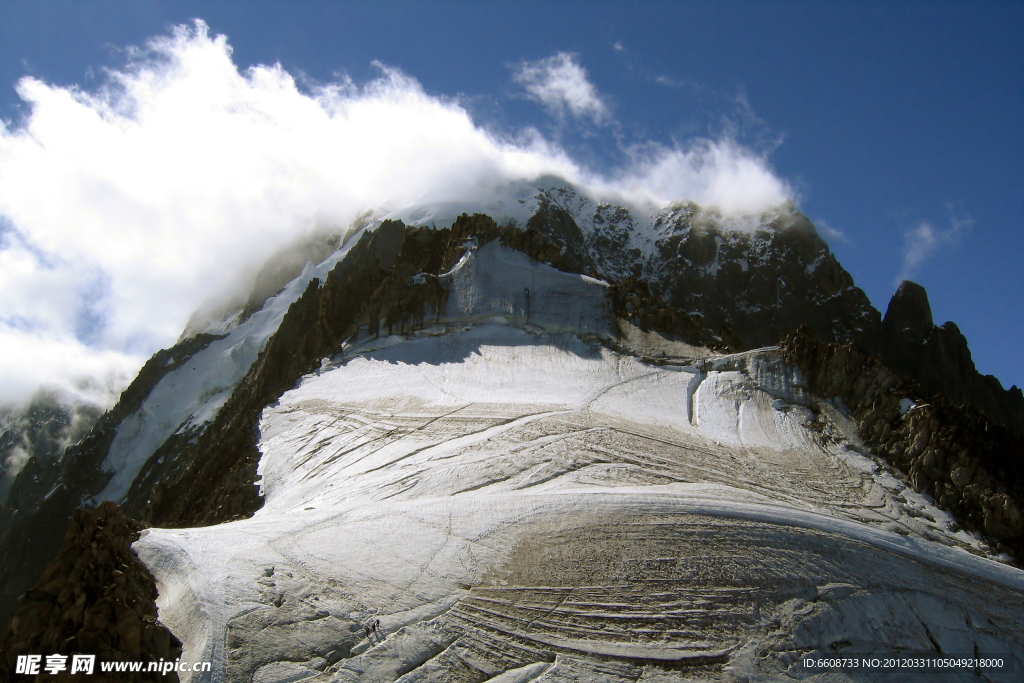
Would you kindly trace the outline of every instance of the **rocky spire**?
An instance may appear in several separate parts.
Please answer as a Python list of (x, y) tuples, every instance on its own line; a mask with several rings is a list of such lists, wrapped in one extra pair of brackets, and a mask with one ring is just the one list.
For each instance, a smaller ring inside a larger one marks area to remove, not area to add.
[(923, 286), (908, 280), (903, 280), (891, 300), (884, 318), (884, 323), (899, 333), (917, 339), (924, 339), (931, 331), (934, 325), (927, 293)]
[(904, 279), (891, 299), (883, 321), (880, 357), (893, 369), (912, 378), (928, 392), (942, 394), (956, 405), (972, 405), (995, 422), (1019, 433), (1024, 433), (1024, 400), (1019, 389), (1004, 390), (996, 377), (979, 374), (974, 363), (965, 337), (952, 321), (937, 327), (934, 323), (927, 293), (924, 286)]

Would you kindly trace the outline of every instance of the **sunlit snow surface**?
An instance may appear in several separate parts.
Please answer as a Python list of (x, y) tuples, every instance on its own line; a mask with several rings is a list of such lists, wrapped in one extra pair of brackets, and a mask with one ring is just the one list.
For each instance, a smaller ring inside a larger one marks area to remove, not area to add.
[[(807, 653), (894, 652), (998, 653), (1014, 658), (1016, 671), (992, 680), (1017, 680), (1024, 669), (1024, 578), (1019, 571), (950, 546), (962, 543), (893, 480), (874, 472), (872, 462), (840, 445), (822, 447), (799, 384), (771, 349), (684, 367), (650, 365), (568, 334), (533, 334), (513, 326), (486, 324), (437, 326), (411, 338), (386, 338), (337, 356), (264, 411), (261, 423), (261, 484), (266, 504), (252, 519), (200, 529), (152, 530), (134, 546), (159, 579), (161, 619), (185, 642), (184, 660), (213, 660), (213, 680), (467, 681), (651, 680), (757, 675), (808, 677), (796, 660)], [(377, 617), (385, 638), (366, 640), (362, 625)], [(975, 680), (973, 672), (956, 671), (944, 680)]]

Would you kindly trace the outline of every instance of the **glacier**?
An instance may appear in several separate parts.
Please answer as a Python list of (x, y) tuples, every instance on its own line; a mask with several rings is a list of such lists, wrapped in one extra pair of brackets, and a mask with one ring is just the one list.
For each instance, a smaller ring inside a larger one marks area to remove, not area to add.
[[(775, 347), (725, 355), (686, 347), (656, 359), (635, 353), (615, 338), (606, 282), (559, 271), (493, 243), (469, 249), (445, 278), (452, 288), (444, 308), (413, 333), (352, 338), (264, 410), (259, 421), (259, 480), (264, 506), (250, 518), (201, 528), (147, 530), (134, 548), (158, 581), (160, 619), (184, 642), (183, 660), (214, 662), (214, 670), (183, 681), (419, 681), (906, 680), (906, 672), (822, 672), (802, 668), (803, 657), (902, 652), (1000, 655), (1010, 662), (1009, 670), (981, 672), (982, 680), (1017, 680), (1024, 669), (1024, 572), (995, 561), (976, 537), (950, 525), (950, 519), (862, 448), (841, 407), (820, 401)], [(215, 403), (189, 383), (179, 397), (197, 415)], [(974, 671), (929, 673), (929, 680), (976, 680)], [(379, 618), (382, 636), (366, 636), (364, 624)]]

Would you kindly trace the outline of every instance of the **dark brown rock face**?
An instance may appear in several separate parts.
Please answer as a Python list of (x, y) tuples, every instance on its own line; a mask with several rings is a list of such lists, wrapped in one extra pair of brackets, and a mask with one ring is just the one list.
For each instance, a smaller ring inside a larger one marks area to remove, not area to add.
[(1019, 563), (1024, 556), (1024, 437), (998, 424), (971, 407), (953, 403), (943, 395), (933, 393), (852, 344), (821, 344), (807, 327), (803, 327), (783, 339), (782, 346), (787, 360), (803, 370), (813, 391), (826, 399), (841, 398), (857, 421), (859, 437), (878, 455), (904, 472), (915, 489), (931, 496), (944, 509), (953, 513), (961, 524), (988, 537), (997, 547), (1012, 554)]
[(728, 327), (722, 325), (716, 333), (707, 327), (702, 316), (694, 314), (684, 314), (650, 291), (650, 287), (646, 281), (629, 278), (614, 285), (612, 289), (612, 298), (616, 317), (632, 322), (645, 331), (654, 330), (669, 338), (676, 338), (694, 345), (707, 347), (723, 353), (742, 350), (742, 341), (737, 338)]
[[(15, 612), (0, 644), (0, 681), (28, 678), (14, 673), (17, 655), (29, 654), (56, 655), (95, 654), (97, 661), (91, 681), (177, 681), (177, 674), (137, 673), (102, 674), (99, 662), (176, 660), (181, 655), (181, 643), (158, 621), (154, 604), (157, 594), (154, 579), (132, 550), (131, 543), (138, 539), (141, 525), (127, 517), (114, 503), (105, 502), (94, 513), (80, 508), (75, 511), (57, 556), (30, 590)], [(81, 679), (70, 675), (70, 658), (68, 670), (53, 676), (44, 672), (34, 677), (38, 681)]]
[(917, 339), (922, 338), (929, 334), (934, 326), (930, 305), (926, 290), (921, 286), (905, 279), (900, 285), (890, 302), (884, 318), (884, 322), (893, 335), (899, 335), (908, 339)]
[(948, 321), (941, 326), (933, 325), (930, 306), (925, 288), (905, 280), (892, 298), (885, 316), (881, 334), (880, 355), (887, 364), (896, 370), (911, 377), (928, 393), (940, 393), (954, 404), (972, 406), (994, 422), (1024, 435), (1024, 395), (1019, 388), (1003, 389), (996, 377), (981, 374), (976, 370), (966, 339), (954, 323)]
[(766, 228), (754, 232), (721, 230), (709, 224), (691, 209), (683, 209), (669, 219), (665, 236), (658, 241), (659, 265), (649, 276), (652, 288), (681, 312), (701, 316), (709, 329), (727, 331), (740, 349), (750, 349), (775, 344), (783, 335), (806, 323), (820, 341), (850, 341), (874, 334), (880, 323), (879, 316), (862, 290), (854, 286), (852, 277), (843, 269), (809, 221), (799, 213), (781, 214)]
[[(711, 330), (712, 342), (738, 351), (771, 345), (804, 323), (811, 326), (817, 338), (824, 342), (861, 340), (875, 345), (882, 320), (864, 292), (854, 285), (852, 277), (843, 269), (809, 220), (792, 207), (785, 207), (771, 222), (755, 231), (723, 229), (696, 205), (686, 204), (660, 215), (655, 222), (654, 252), (649, 258), (629, 242), (634, 229), (631, 214), (620, 207), (599, 204), (587, 217), (594, 229), (586, 232), (579, 227), (569, 208), (577, 204), (577, 197), (569, 187), (543, 192), (537, 213), (529, 221), (524, 235), (533, 234), (550, 245), (548, 254), (521, 249), (533, 257), (567, 271), (588, 274), (615, 283), (635, 282), (677, 314), (690, 321), (698, 336), (682, 340), (694, 344), (706, 343), (700, 336)], [(669, 327), (657, 331), (675, 335), (688, 326), (660, 315)]]

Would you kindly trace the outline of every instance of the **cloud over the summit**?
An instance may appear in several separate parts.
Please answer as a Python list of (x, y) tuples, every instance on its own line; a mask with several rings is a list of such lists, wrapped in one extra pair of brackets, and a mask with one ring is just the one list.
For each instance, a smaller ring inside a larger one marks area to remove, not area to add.
[[(18, 126), (0, 127), (0, 378), (0, 404), (25, 402), (40, 385), (89, 402), (110, 403), (152, 351), (173, 344), (193, 311), (206, 300), (225, 292), (279, 248), (312, 231), (346, 228), (360, 213), (386, 205), (402, 206), (429, 198), (467, 201), (516, 181), (554, 174), (578, 185), (661, 202), (688, 199), (734, 211), (756, 211), (789, 198), (789, 187), (774, 175), (764, 158), (728, 141), (701, 141), (685, 147), (649, 145), (624, 168), (601, 172), (577, 164), (563, 149), (531, 129), (512, 140), (489, 132), (454, 100), (427, 94), (415, 79), (383, 65), (378, 78), (361, 85), (345, 79), (304, 90), (280, 65), (237, 68), (225, 36), (211, 36), (201, 21), (129, 51), (129, 62), (94, 89), (60, 87), (26, 76), (17, 90), (32, 112)], [(532, 66), (535, 91), (557, 99), (574, 114), (596, 118), (608, 116), (607, 109), (575, 60), (561, 53)]]
[(608, 107), (588, 78), (585, 69), (579, 64), (575, 55), (563, 51), (551, 57), (536, 61), (522, 63), (514, 74), (514, 79), (523, 86), (531, 98), (540, 103), (552, 113), (560, 117), (566, 112), (578, 119), (589, 119), (598, 124), (606, 122), (611, 116)]

